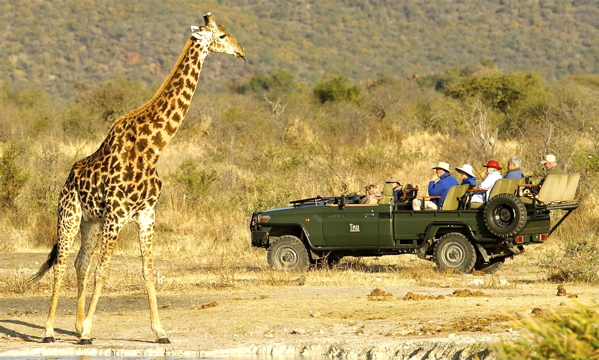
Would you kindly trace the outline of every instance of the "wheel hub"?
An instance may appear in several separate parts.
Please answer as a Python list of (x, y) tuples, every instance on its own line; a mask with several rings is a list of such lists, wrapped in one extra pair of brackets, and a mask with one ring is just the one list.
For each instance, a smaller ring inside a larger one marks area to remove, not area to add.
[(298, 255), (293, 249), (289, 248), (283, 248), (285, 249), (281, 249), (279, 258), (281, 263), (284, 267), (291, 267), (295, 265), (298, 261)]
[(462, 248), (460, 246), (454, 245), (450, 245), (447, 250), (446, 254), (446, 258), (447, 262), (453, 265), (455, 265), (459, 264), (463, 261), (464, 257), (464, 253)]

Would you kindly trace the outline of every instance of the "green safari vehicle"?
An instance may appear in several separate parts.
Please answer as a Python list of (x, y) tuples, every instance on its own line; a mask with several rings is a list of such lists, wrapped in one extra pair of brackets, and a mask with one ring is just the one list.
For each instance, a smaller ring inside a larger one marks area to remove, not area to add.
[[(414, 193), (403, 202), (393, 202), (392, 189), (386, 185), (379, 203), (374, 205), (359, 204), (360, 195), (344, 195), (332, 197), (320, 197), (291, 201), (288, 207), (253, 212), (250, 223), (252, 246), (266, 248), (268, 264), (277, 269), (293, 271), (305, 271), (311, 264), (332, 265), (345, 256), (372, 256), (414, 254), (423, 259), (435, 262), (439, 269), (465, 273), (475, 270), (491, 273), (499, 269), (506, 259), (522, 253), (527, 245), (544, 242), (578, 205), (574, 198), (580, 174), (547, 175), (543, 186), (523, 184), (521, 179), (502, 179), (497, 182), (489, 195), (489, 200), (477, 207), (469, 202), (469, 196), (474, 190), (469, 190), (467, 184), (451, 187), (441, 210), (412, 210), (412, 200)], [(555, 210), (560, 210), (561, 217), (552, 227), (550, 213)]]

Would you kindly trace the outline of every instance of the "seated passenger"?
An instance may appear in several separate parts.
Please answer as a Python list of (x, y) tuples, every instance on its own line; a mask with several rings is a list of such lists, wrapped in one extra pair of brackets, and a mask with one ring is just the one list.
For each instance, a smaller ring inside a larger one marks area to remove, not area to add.
[(484, 192), (475, 193), (471, 198), (471, 203), (484, 203), (488, 200), (487, 197), (490, 193), (496, 181), (502, 178), (502, 177), (499, 171), (503, 168), (499, 166), (498, 161), (490, 160), (487, 164), (482, 166), (487, 167), (487, 175), (485, 178), (477, 188), (479, 190), (487, 190)]
[(545, 176), (540, 180), (538, 185), (541, 187), (545, 180), (547, 175), (554, 174), (563, 174), (564, 172), (561, 167), (558, 166), (556, 156), (553, 154), (549, 154), (547, 155), (546, 155), (544, 160), (540, 162), (544, 167), (545, 171)]
[(378, 204), (379, 198), (380, 200), (381, 195), (380, 191), (377, 189), (377, 185), (373, 184), (365, 186), (365, 192), (366, 196), (360, 200), (360, 204)]
[(460, 168), (456, 168), (457, 171), (461, 180), (461, 184), (464, 185), (476, 185), (476, 178), (473, 173), (473, 169), (471, 165), (467, 164), (465, 164)]
[[(416, 210), (426, 209), (433, 210), (437, 210), (441, 208), (443, 204), (448, 191), (453, 185), (458, 185), (458, 181), (450, 175), (450, 167), (448, 163), (443, 162), (439, 162), (437, 166), (433, 168), (436, 174), (432, 180), (428, 183), (428, 192), (429, 196), (438, 196), (441, 198), (435, 198), (428, 200), (419, 199), (417, 198), (412, 201), (413, 209)], [(422, 206), (424, 201), (424, 207)]]
[(393, 194), (394, 202), (397, 202), (401, 200), (402, 196), (402, 185), (397, 177), (392, 177), (385, 183), (392, 184), (393, 188)]
[(523, 173), (520, 168), (521, 166), (521, 161), (519, 157), (517, 156), (512, 156), (508, 159), (507, 166), (508, 171), (505, 175), (504, 178), (522, 178), (524, 177)]

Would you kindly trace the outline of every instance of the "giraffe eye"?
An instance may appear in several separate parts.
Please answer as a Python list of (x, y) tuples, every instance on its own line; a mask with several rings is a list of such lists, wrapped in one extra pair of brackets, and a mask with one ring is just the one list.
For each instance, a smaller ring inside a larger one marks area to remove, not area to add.
[(221, 39), (225, 39), (226, 35), (227, 34), (223, 34), (218, 37)]

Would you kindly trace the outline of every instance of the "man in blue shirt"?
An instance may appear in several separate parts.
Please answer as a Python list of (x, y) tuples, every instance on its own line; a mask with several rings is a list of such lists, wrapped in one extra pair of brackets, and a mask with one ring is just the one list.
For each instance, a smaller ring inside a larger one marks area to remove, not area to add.
[(430, 200), (424, 200), (424, 206), (422, 209), (423, 199), (414, 199), (412, 203), (414, 210), (437, 210), (441, 208), (443, 204), (448, 191), (453, 185), (458, 185), (458, 181), (450, 175), (450, 167), (448, 163), (443, 162), (439, 162), (437, 166), (433, 167), (435, 171), (435, 178), (429, 182), (428, 191), (429, 196), (438, 196), (441, 198), (433, 198)]
[(507, 167), (508, 171), (505, 175), (504, 178), (522, 178), (524, 177), (523, 173), (520, 168), (521, 166), (521, 161), (519, 157), (517, 156), (511, 156), (508, 161), (507, 163)]

